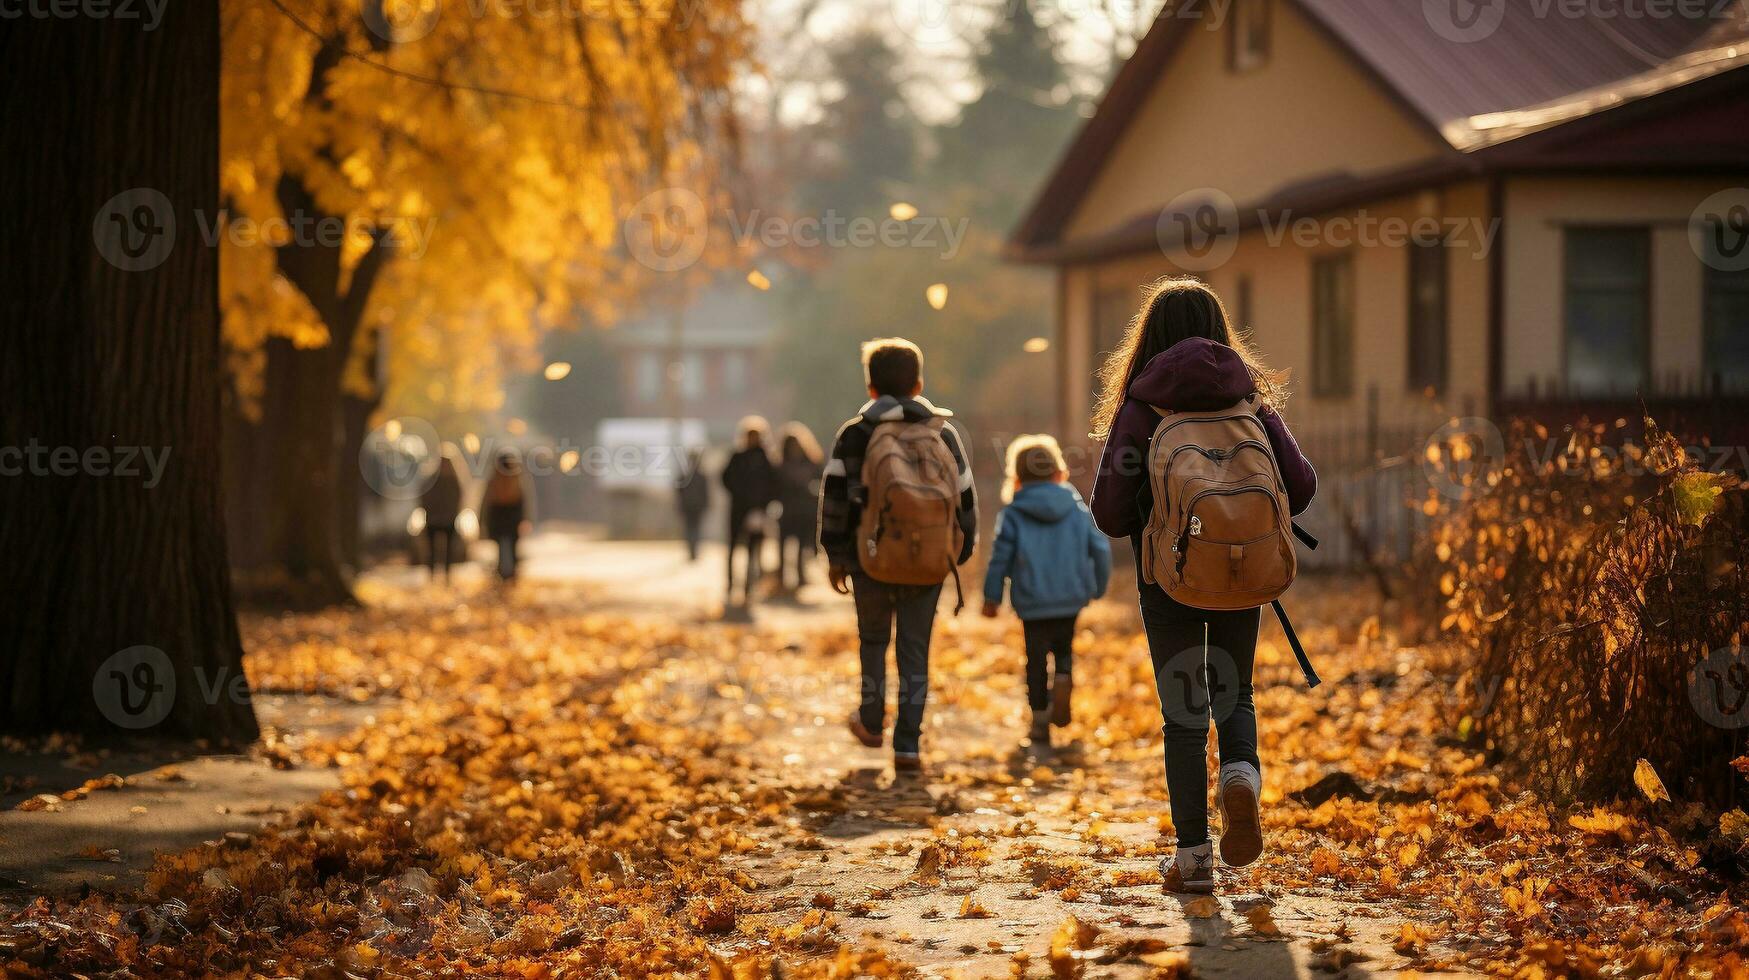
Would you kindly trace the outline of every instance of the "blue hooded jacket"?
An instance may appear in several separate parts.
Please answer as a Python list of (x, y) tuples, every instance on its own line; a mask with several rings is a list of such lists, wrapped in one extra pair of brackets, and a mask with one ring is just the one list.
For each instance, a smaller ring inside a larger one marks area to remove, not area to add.
[(1002, 603), (1005, 580), (1011, 580), (1010, 601), (1021, 620), (1068, 617), (1079, 613), (1090, 601), (1103, 595), (1110, 578), (1111, 554), (1107, 538), (1096, 529), (1091, 514), (1076, 490), (1067, 484), (1041, 482), (1024, 485), (999, 516), (998, 529), (985, 581), (984, 594), (987, 602)]

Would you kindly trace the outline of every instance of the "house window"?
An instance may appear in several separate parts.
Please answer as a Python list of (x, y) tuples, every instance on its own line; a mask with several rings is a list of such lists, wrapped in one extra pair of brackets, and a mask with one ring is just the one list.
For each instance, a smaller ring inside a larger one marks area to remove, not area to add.
[(1650, 275), (1649, 231), (1644, 228), (1568, 228), (1565, 240), (1565, 372), (1568, 389), (1581, 393), (1629, 393), (1642, 386), (1647, 378)]
[(1314, 258), (1312, 269), (1313, 291), (1312, 394), (1316, 397), (1342, 398), (1351, 395), (1353, 387), (1354, 333), (1354, 289), (1352, 256), (1345, 254)]
[(1440, 394), (1447, 385), (1448, 314), (1447, 285), (1447, 247), (1442, 242), (1416, 242), (1409, 245), (1408, 385), (1411, 390)]
[[(1716, 376), (1726, 389), (1740, 390), (1749, 384), (1749, 269), (1731, 268), (1742, 263), (1744, 245), (1740, 228), (1734, 237), (1730, 229), (1718, 227), (1716, 218), (1714, 226), (1707, 229), (1704, 238), (1707, 250), (1703, 300), (1704, 332), (1703, 383), (1710, 388)], [(1732, 244), (1738, 249), (1734, 255), (1728, 251)]]
[(748, 387), (748, 368), (746, 355), (739, 351), (730, 351), (723, 356), (722, 371), (724, 393), (731, 397), (739, 397), (746, 394)]
[(1230, 71), (1237, 73), (1250, 71), (1262, 67), (1268, 60), (1270, 41), (1270, 12), (1271, 0), (1235, 0), (1230, 9), (1228, 65)]
[(640, 354), (636, 363), (636, 377), (635, 386), (640, 401), (652, 402), (659, 398), (662, 392), (664, 368), (663, 359), (659, 353), (652, 351), (645, 351)]

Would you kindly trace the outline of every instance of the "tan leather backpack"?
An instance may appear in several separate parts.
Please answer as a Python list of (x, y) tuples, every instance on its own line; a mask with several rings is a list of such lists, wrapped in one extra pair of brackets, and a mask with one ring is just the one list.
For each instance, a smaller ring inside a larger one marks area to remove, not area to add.
[(862, 482), (866, 495), (857, 532), (859, 558), (864, 571), (876, 581), (905, 585), (936, 585), (957, 572), (957, 561), (965, 539), (958, 517), (959, 485), (958, 465), (943, 436), (944, 418), (937, 417), (926, 420), (883, 422), (871, 432), (862, 467)]
[(1143, 538), (1143, 576), (1181, 604), (1208, 610), (1244, 609), (1271, 603), (1283, 594), (1296, 576), (1297, 562), (1292, 540), (1293, 528), (1284, 483), (1261, 418), (1259, 397), (1253, 394), (1229, 408), (1210, 412), (1169, 412), (1155, 407), (1161, 417), (1150, 444), (1147, 462), (1154, 505)]

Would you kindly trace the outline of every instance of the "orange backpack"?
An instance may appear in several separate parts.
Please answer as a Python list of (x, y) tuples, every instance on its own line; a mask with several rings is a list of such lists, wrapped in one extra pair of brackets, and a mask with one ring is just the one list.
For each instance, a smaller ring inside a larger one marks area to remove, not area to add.
[(965, 539), (957, 514), (959, 497), (958, 464), (943, 435), (945, 420), (939, 417), (918, 421), (882, 422), (873, 429), (865, 452), (861, 477), (866, 496), (857, 532), (859, 558), (865, 573), (879, 582), (907, 585), (936, 585), (957, 572), (957, 561)]

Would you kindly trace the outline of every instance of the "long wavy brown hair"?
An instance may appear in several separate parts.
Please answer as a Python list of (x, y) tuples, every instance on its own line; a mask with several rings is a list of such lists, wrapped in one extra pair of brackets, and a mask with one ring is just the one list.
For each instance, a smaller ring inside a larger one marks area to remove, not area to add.
[(1119, 345), (1108, 355), (1099, 370), (1100, 393), (1093, 410), (1091, 438), (1106, 440), (1132, 381), (1153, 357), (1183, 340), (1201, 336), (1233, 348), (1240, 355), (1266, 404), (1279, 409), (1286, 397), (1285, 375), (1267, 370), (1245, 336), (1235, 329), (1219, 296), (1204, 282), (1191, 277), (1166, 277), (1146, 286), (1144, 302), (1129, 324)]

